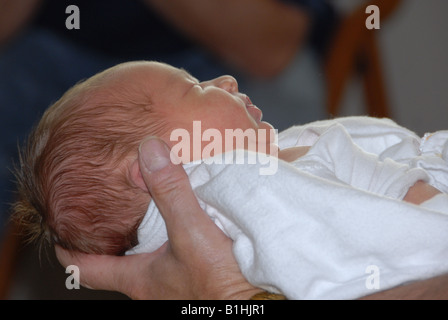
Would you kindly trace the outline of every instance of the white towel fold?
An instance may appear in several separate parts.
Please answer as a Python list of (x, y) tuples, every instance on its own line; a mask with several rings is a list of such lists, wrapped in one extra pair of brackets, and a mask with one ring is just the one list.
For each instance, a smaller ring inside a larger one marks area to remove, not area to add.
[[(306, 155), (290, 164), (280, 160), (277, 172), (272, 175), (260, 175), (260, 164), (220, 164), (208, 165), (197, 163), (185, 165), (190, 181), (202, 207), (225, 233), (234, 241), (234, 254), (244, 275), (252, 284), (270, 291), (283, 293), (290, 299), (352, 299), (410, 281), (427, 278), (448, 271), (448, 217), (446, 213), (446, 198), (441, 197), (420, 207), (400, 201), (407, 189), (418, 180), (434, 181), (447, 188), (446, 144), (440, 133), (436, 144), (424, 152), (420, 151), (421, 139), (411, 132), (388, 120), (358, 117), (312, 123), (306, 126), (290, 128), (279, 135), (279, 143), (282, 148), (298, 145), (314, 145)], [(155, 205), (151, 202), (139, 230), (139, 245), (127, 253), (153, 252), (167, 239), (165, 226)], [(438, 148), (445, 153), (444, 164), (437, 162), (438, 167), (429, 174), (424, 170), (425, 154), (435, 157), (430, 151)], [(235, 152), (234, 157), (249, 157), (248, 151), (242, 155)], [(418, 156), (420, 161), (411, 161)], [(375, 283), (372, 287), (372, 275)]]

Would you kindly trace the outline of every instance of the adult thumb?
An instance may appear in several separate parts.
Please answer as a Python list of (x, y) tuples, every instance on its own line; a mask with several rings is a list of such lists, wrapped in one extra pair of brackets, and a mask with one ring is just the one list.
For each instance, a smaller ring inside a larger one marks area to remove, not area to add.
[[(172, 155), (167, 145), (161, 140), (155, 137), (147, 137), (141, 144), (139, 148), (139, 160), (140, 170), (144, 181), (151, 195), (163, 217), (167, 226), (169, 237), (171, 229), (174, 233), (178, 228), (180, 223), (184, 225), (191, 225), (198, 214), (203, 213), (196, 198), (192, 189), (186, 173), (181, 165), (175, 164), (171, 160), (178, 163), (177, 159)], [(179, 215), (183, 216), (180, 219)]]

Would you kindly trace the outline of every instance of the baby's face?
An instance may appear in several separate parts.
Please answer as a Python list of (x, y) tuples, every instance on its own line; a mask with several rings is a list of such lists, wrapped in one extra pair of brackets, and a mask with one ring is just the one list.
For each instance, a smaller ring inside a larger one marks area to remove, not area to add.
[[(201, 136), (206, 129), (217, 129), (224, 138), (226, 129), (240, 129), (244, 131), (248, 129), (258, 132), (259, 129), (265, 129), (266, 134), (262, 137), (268, 137), (259, 143), (269, 144), (271, 139), (269, 133), (273, 129), (270, 124), (261, 121), (262, 113), (250, 100), (246, 95), (239, 92), (237, 82), (232, 76), (222, 76), (212, 80), (201, 82), (185, 71), (163, 64), (152, 62), (138, 62), (127, 67), (120, 76), (120, 82), (125, 86), (129, 81), (140, 86), (142, 91), (147, 92), (151, 98), (153, 111), (163, 117), (168, 125), (165, 129), (163, 138), (171, 147), (178, 142), (170, 140), (171, 133), (177, 129), (185, 129), (193, 136), (193, 121), (200, 121)], [(196, 160), (196, 156), (189, 160)], [(223, 151), (228, 149), (224, 146)], [(208, 143), (204, 142), (202, 147)]]

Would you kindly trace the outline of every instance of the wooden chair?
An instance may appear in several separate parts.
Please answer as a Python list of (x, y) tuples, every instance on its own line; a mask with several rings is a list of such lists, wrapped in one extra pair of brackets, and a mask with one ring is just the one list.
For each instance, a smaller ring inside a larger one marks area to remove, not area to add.
[(368, 16), (365, 11), (368, 5), (375, 5), (379, 7), (381, 25), (400, 4), (401, 0), (373, 0), (365, 3), (348, 15), (342, 19), (341, 23), (332, 40), (325, 66), (325, 71), (327, 83), (327, 111), (330, 116), (338, 116), (346, 86), (351, 77), (357, 73), (361, 76), (366, 100), (367, 114), (371, 116), (382, 117), (390, 117), (391, 113), (388, 103), (387, 94), (384, 83), (381, 61), (376, 35), (377, 31), (367, 29), (365, 22)]

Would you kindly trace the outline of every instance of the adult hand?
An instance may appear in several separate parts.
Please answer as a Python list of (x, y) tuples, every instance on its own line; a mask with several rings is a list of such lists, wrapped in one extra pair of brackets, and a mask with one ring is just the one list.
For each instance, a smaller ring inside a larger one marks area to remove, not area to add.
[(242, 275), (232, 253), (232, 243), (210, 219), (200, 207), (192, 190), (187, 176), (181, 165), (175, 165), (170, 161), (169, 148), (158, 138), (149, 138), (140, 145), (139, 161), (142, 175), (147, 186), (166, 223), (169, 241), (154, 253), (118, 257), (114, 256), (100, 256), (69, 252), (56, 246), (57, 257), (63, 266), (76, 265), (80, 268), (80, 280), (82, 285), (94, 289), (111, 290), (121, 292), (134, 299), (247, 299), (262, 291), (248, 283)]

